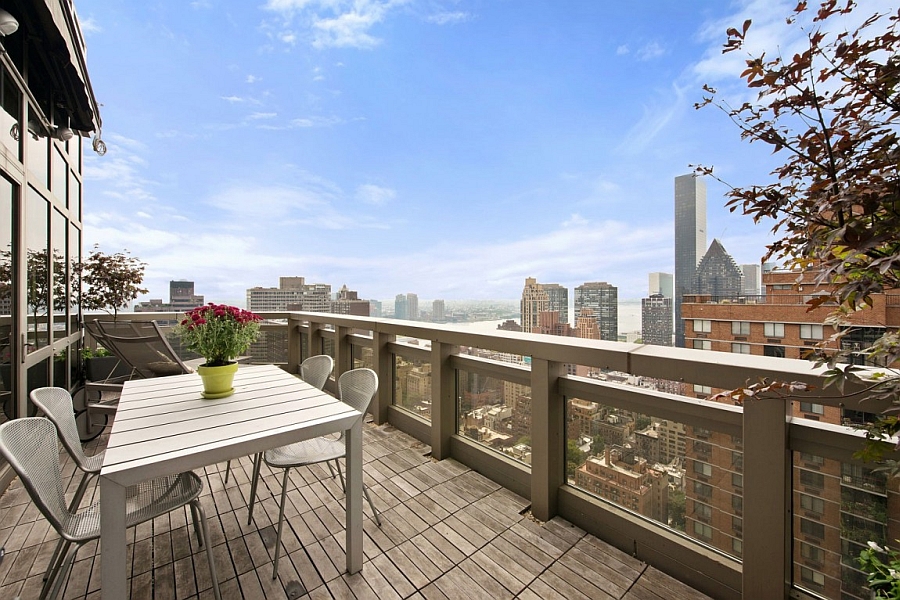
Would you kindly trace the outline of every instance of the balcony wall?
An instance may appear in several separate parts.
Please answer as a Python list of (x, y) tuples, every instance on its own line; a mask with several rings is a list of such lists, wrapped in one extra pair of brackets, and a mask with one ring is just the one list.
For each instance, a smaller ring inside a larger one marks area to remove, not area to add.
[[(857, 597), (840, 586), (858, 546), (858, 535), (897, 537), (896, 485), (890, 491), (882, 478), (873, 484), (868, 467), (851, 458), (864, 439), (861, 432), (835, 424), (792, 416), (792, 401), (810, 403), (838, 413), (840, 408), (874, 412), (887, 408), (861, 395), (839, 398), (832, 389), (822, 390), (822, 375), (807, 361), (506, 332), (477, 333), (463, 327), (320, 313), (271, 313), (256, 353), (294, 373), (305, 357), (325, 352), (335, 357), (335, 378), (325, 387), (332, 390), (339, 373), (361, 365), (376, 369), (382, 385), (370, 409), (376, 422), (392, 425), (430, 445), (435, 459), (452, 457), (529, 500), (531, 516), (543, 522), (557, 515), (699, 590), (718, 598)], [(691, 433), (687, 447), (675, 451), (683, 458), (684, 474), (698, 485), (696, 493), (689, 490), (685, 521), (697, 528), (686, 532), (667, 526), (630, 505), (610, 501), (567, 476), (567, 442), (573, 419), (582, 418), (588, 406), (601, 406), (648, 416)], [(528, 399), (528, 450), (500, 452), (468, 429), (463, 405), (478, 396), (472, 379), (502, 381)], [(815, 388), (793, 398), (771, 397), (740, 406), (616, 383), (609, 371), (696, 388), (732, 389), (762, 379), (806, 382)], [(703, 486), (726, 462), (732, 488), (724, 494), (725, 483)], [(862, 520), (843, 511), (853, 506), (873, 507)], [(178, 316), (144, 313), (127, 317), (164, 320)], [(851, 484), (862, 481), (877, 489), (879, 496), (864, 486), (857, 491)], [(730, 498), (728, 511), (718, 510), (723, 498)], [(716, 536), (727, 530), (730, 547)], [(526, 357), (519, 363), (508, 362), (512, 356)]]

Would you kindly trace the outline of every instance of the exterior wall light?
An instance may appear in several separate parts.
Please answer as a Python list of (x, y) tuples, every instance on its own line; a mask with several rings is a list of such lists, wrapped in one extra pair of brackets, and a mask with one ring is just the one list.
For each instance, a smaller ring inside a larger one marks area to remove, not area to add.
[(5, 36), (15, 33), (19, 27), (19, 22), (8, 12), (6, 10), (0, 9), (0, 35)]

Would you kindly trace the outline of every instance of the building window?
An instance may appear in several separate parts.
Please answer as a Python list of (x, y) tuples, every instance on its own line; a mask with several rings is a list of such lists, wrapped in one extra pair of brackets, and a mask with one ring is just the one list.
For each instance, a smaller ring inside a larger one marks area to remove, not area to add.
[(804, 559), (814, 563), (820, 564), (824, 562), (824, 552), (822, 548), (804, 542), (800, 542), (800, 547), (801, 555)]
[(736, 488), (743, 488), (743, 478), (742, 474), (736, 473), (732, 473), (732, 485)]
[(732, 495), (732, 508), (736, 514), (742, 514), (742, 507), (743, 501), (742, 496), (738, 495)]
[(764, 336), (772, 338), (784, 338), (784, 323), (764, 323)]
[(810, 340), (819, 340), (823, 339), (823, 325), (819, 324), (800, 324), (800, 338)]
[(732, 335), (750, 335), (750, 322), (742, 321), (732, 321)]
[(712, 494), (712, 487), (706, 484), (699, 481), (693, 481), (693, 490), (696, 495), (700, 497), (707, 498), (711, 498)]
[(806, 567), (801, 566), (800, 569), (801, 580), (803, 583), (810, 584), (817, 586), (824, 586), (825, 582), (825, 578), (823, 574)]
[(710, 506), (694, 501), (694, 513), (697, 518), (704, 521), (708, 522), (711, 518), (712, 510)]
[(712, 465), (699, 461), (695, 460), (693, 463), (693, 469), (695, 473), (708, 477), (712, 476)]
[(711, 340), (699, 339), (694, 339), (692, 343), (693, 345), (693, 349), (706, 350), (711, 350)]
[(820, 466), (824, 465), (824, 457), (808, 453), (802, 452), (800, 454), (800, 459), (804, 462), (814, 465)]
[(742, 556), (742, 540), (737, 538), (732, 538), (732, 549), (736, 556)]
[(802, 412), (820, 415), (824, 415), (824, 405), (816, 403), (806, 402), (800, 402), (800, 411)]
[(764, 356), (783, 358), (785, 357), (785, 350), (784, 346), (777, 346), (765, 345), (764, 348)]
[(694, 392), (698, 394), (711, 394), (712, 390), (711, 386), (707, 386), (695, 384), (694, 383), (693, 388)]
[(818, 473), (800, 469), (800, 483), (805, 486), (823, 488), (824, 486), (824, 476), (822, 473)]
[(824, 500), (818, 497), (805, 494), (800, 494), (800, 502), (801, 508), (807, 511), (815, 513), (820, 515), (824, 513)]
[(698, 521), (693, 521), (693, 530), (695, 535), (700, 538), (708, 541), (712, 539), (712, 528), (708, 525)]
[(732, 466), (741, 471), (743, 467), (743, 453), (740, 451), (732, 451)]
[(694, 332), (699, 333), (711, 333), (711, 320), (699, 319), (694, 319), (693, 324), (693, 328)]
[(750, 344), (744, 343), (732, 343), (732, 353), (746, 354), (750, 354)]
[(808, 519), (800, 518), (801, 524), (800, 530), (803, 534), (813, 536), (823, 540), (825, 536), (825, 525)]

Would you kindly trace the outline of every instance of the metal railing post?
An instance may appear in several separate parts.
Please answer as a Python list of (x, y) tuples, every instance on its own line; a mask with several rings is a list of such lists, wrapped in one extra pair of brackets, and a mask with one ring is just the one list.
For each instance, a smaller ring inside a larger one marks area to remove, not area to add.
[(566, 462), (565, 415), (564, 398), (558, 393), (558, 379), (565, 372), (564, 364), (535, 358), (531, 365), (531, 434), (532, 443), (531, 490), (532, 514), (541, 521), (546, 521), (557, 515), (558, 490), (565, 482), (565, 470)]
[(373, 346), (372, 367), (377, 373), (379, 380), (379, 389), (370, 407), (376, 424), (381, 424), (388, 421), (388, 410), (393, 401), (393, 392), (395, 384), (394, 377), (393, 355), (389, 349), (388, 345), (395, 340), (395, 336), (391, 334), (386, 334), (373, 331)]
[(433, 341), (431, 350), (432, 378), (431, 442), (432, 456), (437, 459), (441, 460), (450, 456), (450, 437), (457, 433), (457, 406), (456, 377), (455, 371), (450, 364), (450, 356), (457, 351), (458, 347), (453, 345)]
[(747, 598), (788, 598), (791, 585), (791, 559), (790, 550), (792, 538), (791, 517), (792, 506), (791, 455), (788, 444), (789, 437), (788, 420), (790, 401), (778, 398), (744, 401), (743, 424), (743, 520), (750, 525), (743, 528), (743, 547), (742, 597)]

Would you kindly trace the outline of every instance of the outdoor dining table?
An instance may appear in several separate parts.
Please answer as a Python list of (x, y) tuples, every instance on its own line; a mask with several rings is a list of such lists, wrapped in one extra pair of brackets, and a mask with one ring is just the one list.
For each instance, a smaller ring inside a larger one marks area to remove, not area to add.
[(291, 443), (342, 431), (347, 431), (346, 532), (346, 568), (350, 574), (361, 571), (363, 553), (362, 514), (362, 420), (359, 412), (274, 365), (242, 365), (235, 376), (233, 395), (222, 399), (201, 398), (202, 385), (199, 375), (190, 374), (130, 381), (125, 383), (109, 438), (99, 482), (101, 505), (101, 588), (103, 598), (120, 600), (128, 597), (126, 561), (126, 487), (144, 480), (199, 468), (216, 463), (239, 458)]

